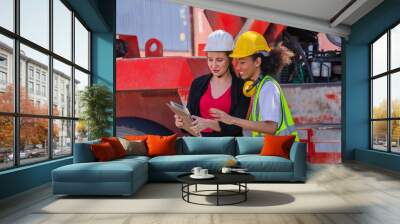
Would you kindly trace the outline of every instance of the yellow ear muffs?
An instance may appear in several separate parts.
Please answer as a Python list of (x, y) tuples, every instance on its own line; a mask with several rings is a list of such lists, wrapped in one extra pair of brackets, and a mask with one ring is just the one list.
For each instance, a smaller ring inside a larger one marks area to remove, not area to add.
[(243, 95), (247, 97), (252, 97), (250, 96), (254, 95), (256, 88), (255, 88), (256, 86), (253, 81), (246, 81), (243, 86)]

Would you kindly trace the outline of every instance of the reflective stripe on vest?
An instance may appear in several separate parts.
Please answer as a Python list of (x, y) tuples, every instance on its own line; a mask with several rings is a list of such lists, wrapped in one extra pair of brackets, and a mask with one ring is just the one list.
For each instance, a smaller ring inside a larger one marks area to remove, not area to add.
[[(250, 115), (249, 120), (254, 121), (261, 121), (261, 115), (259, 112), (259, 107), (258, 102), (261, 89), (265, 82), (271, 82), (278, 87), (280, 95), (281, 105), (281, 119), (277, 129), (274, 135), (295, 135), (296, 137), (295, 141), (299, 141), (299, 137), (289, 108), (286, 99), (282, 90), (276, 80), (275, 80), (267, 74), (257, 86), (255, 97), (253, 101), (252, 110)], [(263, 133), (252, 131), (252, 136), (255, 137), (264, 135)]]

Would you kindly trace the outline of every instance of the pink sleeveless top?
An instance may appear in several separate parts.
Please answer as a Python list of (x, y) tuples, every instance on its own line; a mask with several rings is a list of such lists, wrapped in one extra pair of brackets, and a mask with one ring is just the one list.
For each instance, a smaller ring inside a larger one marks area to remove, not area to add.
[[(209, 119), (213, 119), (210, 114), (209, 111), (211, 108), (215, 108), (223, 111), (227, 113), (231, 112), (230, 111), (231, 105), (231, 87), (228, 88), (221, 96), (217, 98), (213, 98), (211, 92), (211, 83), (209, 82), (206, 92), (203, 95), (200, 100), (200, 115), (202, 118)], [(212, 132), (212, 129), (208, 128), (202, 131), (203, 132), (208, 132), (206, 133)]]

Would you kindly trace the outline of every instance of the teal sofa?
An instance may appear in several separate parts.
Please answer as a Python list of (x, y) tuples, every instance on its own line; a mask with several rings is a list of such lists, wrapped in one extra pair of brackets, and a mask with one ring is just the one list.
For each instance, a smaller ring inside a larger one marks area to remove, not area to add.
[(176, 177), (181, 174), (190, 172), (193, 167), (199, 166), (208, 169), (212, 172), (219, 172), (228, 160), (236, 160), (241, 168), (246, 168), (260, 182), (304, 182), (306, 178), (306, 144), (297, 142), (293, 143), (290, 153), (290, 159), (272, 156), (262, 156), (258, 155), (262, 147), (264, 138), (260, 137), (220, 137), (216, 138), (210, 137), (184, 137), (178, 139), (176, 145), (177, 155), (152, 157), (142, 156), (128, 156), (121, 159), (105, 162), (96, 162), (89, 145), (99, 142), (95, 141), (75, 144), (74, 163), (52, 170), (52, 185), (54, 194), (81, 195), (132, 195), (142, 186), (148, 182), (176, 181)]

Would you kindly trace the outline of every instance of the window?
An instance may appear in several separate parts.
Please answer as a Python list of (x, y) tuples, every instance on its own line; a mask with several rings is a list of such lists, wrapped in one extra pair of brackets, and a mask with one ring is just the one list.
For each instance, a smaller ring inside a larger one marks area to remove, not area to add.
[(40, 70), (38, 69), (36, 69), (36, 80), (39, 81), (40, 81)]
[[(12, 64), (11, 66), (12, 59), (14, 56), (13, 52), (14, 50), (14, 44), (12, 39), (5, 36), (0, 33), (0, 77), (0, 113), (5, 112), (12, 113), (14, 110), (14, 85), (13, 80), (14, 72)], [(3, 8), (0, 8), (0, 22), (4, 15), (1, 15), (3, 12)], [(11, 133), (8, 134), (11, 135)], [(1, 144), (0, 147), (1, 150)], [(0, 162), (1, 165), (1, 159)]]
[(7, 79), (7, 59), (1, 56), (0, 57), (0, 90), (1, 92), (5, 92), (6, 91)]
[(42, 84), (42, 96), (46, 97), (46, 86), (43, 86)]
[(77, 18), (75, 18), (75, 60), (76, 64), (77, 64), (86, 69), (89, 69), (89, 33), (87, 30)]
[(46, 74), (44, 73), (43, 72), (41, 77), (42, 77), (41, 81), (42, 79), (42, 82), (46, 82)]
[(390, 39), (391, 43), (390, 44), (391, 48), (390, 55), (391, 65), (391, 69), (395, 69), (400, 67), (400, 41), (399, 43), (400, 37), (400, 25), (397, 25), (396, 27), (392, 29), (390, 33), (391, 37)]
[(40, 93), (40, 84), (36, 84), (36, 95), (38, 95), (39, 97)]
[(31, 81), (29, 81), (28, 84), (28, 90), (29, 94), (33, 94), (34, 92), (34, 83)]
[(29, 66), (29, 68), (28, 75), (30, 80), (33, 80), (34, 78), (34, 70), (32, 66)]
[(0, 84), (5, 85), (7, 84), (7, 74), (3, 71), (0, 70)]
[(53, 20), (54, 26), (53, 24), (54, 48), (54, 52), (63, 57), (71, 61), (72, 35), (72, 25), (71, 21), (72, 17), (72, 12), (59, 0), (53, 0)]
[[(74, 114), (75, 95), (78, 91), (74, 89), (74, 83), (80, 83), (79, 86), (88, 85), (91, 73), (90, 68), (90, 32), (87, 27), (77, 16), (66, 1), (58, 0), (0, 0), (0, 55), (0, 83), (8, 82), (6, 89), (2, 90), (0, 84), (0, 122), (2, 131), (0, 131), (0, 170), (8, 169), (61, 157), (72, 155), (75, 138), (76, 130), (80, 130), (79, 137), (86, 138), (86, 127), (75, 128), (80, 114)], [(14, 93), (15, 85), (15, 76), (19, 82), (19, 94)], [(19, 131), (14, 134), (15, 126)], [(14, 71), (17, 65), (18, 74)], [(19, 62), (13, 59), (19, 57)], [(19, 21), (16, 25), (13, 21)], [(74, 78), (77, 72), (78, 77)], [(15, 42), (19, 46), (14, 46)], [(83, 79), (81, 74), (85, 75)]]
[(397, 89), (400, 84), (400, 24), (390, 29), (376, 40), (370, 45), (371, 57), (371, 76), (370, 80), (371, 84), (371, 142), (371, 149), (395, 153), (400, 153), (400, 91)]
[(0, 67), (3, 68), (7, 68), (7, 57), (4, 55), (0, 55)]
[(72, 148), (71, 149), (72, 141), (72, 124), (71, 120), (62, 120), (56, 119), (58, 120), (53, 120), (53, 142), (54, 148), (53, 153), (53, 157), (60, 157), (65, 155), (69, 155), (73, 152), (71, 152)]
[[(72, 84), (72, 70), (71, 66), (69, 66), (55, 59), (53, 61), (54, 68), (53, 73), (54, 82), (53, 80), (53, 89), (54, 93), (53, 98), (53, 104), (58, 104), (59, 102), (58, 103), (59, 91), (61, 95), (60, 98), (61, 102), (64, 103), (64, 96), (70, 96), (72, 95), (72, 91), (69, 89), (65, 89), (64, 85), (67, 83)], [(67, 108), (65, 116), (72, 117), (72, 108)], [(55, 110), (53, 110), (53, 114), (59, 114), (60, 112), (58, 108)], [(66, 100), (70, 100), (69, 104), (72, 104), (72, 98), (70, 97), (70, 98)]]
[[(28, 164), (33, 162), (37, 162), (49, 159), (49, 153), (48, 146), (49, 148), (47, 131), (48, 129), (48, 119), (26, 117), (22, 117), (20, 120), (20, 127), (19, 125), (20, 131), (20, 148), (19, 152), (20, 160), (21, 165)], [(32, 137), (32, 133), (35, 133), (34, 138)], [(40, 104), (40, 102), (38, 101), (35, 103)]]
[(14, 14), (14, 0), (1, 0), (0, 9), (0, 26), (11, 31), (14, 31), (14, 24), (13, 20)]
[(0, 115), (1, 131), (2, 137), (3, 137), (0, 142), (0, 170), (9, 168), (13, 167), (14, 163), (14, 140), (13, 142), (14, 136), (14, 131), (13, 117), (11, 116), (6, 116)]
[(36, 1), (28, 0), (20, 0), (20, 32), (22, 36), (39, 45), (47, 49), (49, 48), (49, 13), (44, 13), (49, 11), (49, 0), (34, 0)]
[(74, 93), (75, 99), (75, 117), (79, 117), (81, 113), (81, 109), (79, 105), (80, 101), (79, 96), (80, 98), (80, 94), (89, 84), (89, 75), (78, 70), (76, 70), (75, 73), (75, 95)]
[(0, 91), (4, 92), (5, 90), (6, 92), (7, 78), (7, 56), (3, 54), (0, 54), (0, 87)]

